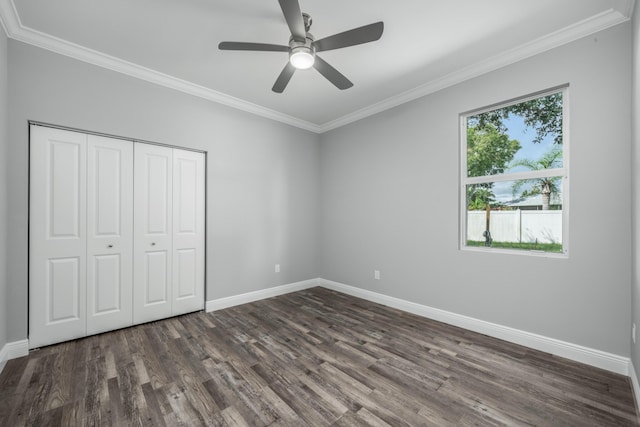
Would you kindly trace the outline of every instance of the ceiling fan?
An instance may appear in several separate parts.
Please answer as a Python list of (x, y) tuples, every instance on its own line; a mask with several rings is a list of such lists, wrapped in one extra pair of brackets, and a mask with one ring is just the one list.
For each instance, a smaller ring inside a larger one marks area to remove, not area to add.
[(272, 89), (275, 93), (282, 93), (296, 70), (314, 68), (338, 88), (342, 90), (352, 87), (353, 83), (328, 63), (320, 58), (316, 53), (362, 44), (378, 40), (382, 35), (384, 26), (382, 22), (377, 22), (333, 35), (316, 41), (309, 30), (313, 21), (309, 15), (301, 12), (298, 0), (278, 0), (291, 34), (288, 46), (262, 43), (238, 42), (221, 42), (218, 46), (220, 50), (258, 51), (289, 52), (289, 60), (277, 79)]

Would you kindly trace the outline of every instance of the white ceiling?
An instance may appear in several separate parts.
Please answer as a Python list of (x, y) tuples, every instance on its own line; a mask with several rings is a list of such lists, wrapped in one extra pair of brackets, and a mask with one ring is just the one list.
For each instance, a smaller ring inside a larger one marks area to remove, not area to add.
[(322, 53), (321, 57), (347, 76), (355, 86), (341, 92), (313, 69), (296, 72), (283, 94), (272, 93), (271, 87), (287, 61), (287, 53), (218, 51), (217, 44), (222, 41), (240, 41), (288, 44), (289, 32), (277, 0), (0, 0), (0, 18), (9, 37), (163, 85), (316, 132), (323, 132), (614, 25), (629, 20), (635, 0), (349, 0), (300, 0), (301, 9), (313, 17), (311, 32), (317, 39), (381, 20), (385, 26), (382, 38), (375, 42)]

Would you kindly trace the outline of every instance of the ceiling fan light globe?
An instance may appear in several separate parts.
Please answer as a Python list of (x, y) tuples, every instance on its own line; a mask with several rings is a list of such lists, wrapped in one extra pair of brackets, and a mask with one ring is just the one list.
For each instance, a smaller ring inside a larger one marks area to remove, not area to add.
[(315, 56), (307, 49), (303, 47), (299, 48), (296, 48), (291, 51), (289, 59), (292, 66), (296, 68), (301, 70), (308, 69), (312, 67), (315, 61)]

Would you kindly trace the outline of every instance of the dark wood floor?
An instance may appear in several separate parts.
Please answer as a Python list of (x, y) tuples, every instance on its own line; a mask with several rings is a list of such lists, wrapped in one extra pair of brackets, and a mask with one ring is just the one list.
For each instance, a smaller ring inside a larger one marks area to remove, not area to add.
[(31, 352), (29, 356), (9, 361), (0, 377), (0, 426), (111, 425), (146, 425), (315, 426), (492, 425), (611, 426), (639, 425), (628, 378), (321, 288), (315, 288), (207, 314), (201, 312), (56, 345)]

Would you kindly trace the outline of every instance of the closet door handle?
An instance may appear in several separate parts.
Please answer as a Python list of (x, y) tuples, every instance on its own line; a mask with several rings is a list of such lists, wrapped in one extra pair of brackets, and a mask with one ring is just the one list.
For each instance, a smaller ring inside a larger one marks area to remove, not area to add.
[(107, 247), (109, 248), (113, 248), (113, 244), (108, 244)]
[(151, 246), (155, 246), (156, 244), (157, 243), (153, 242), (152, 241)]

